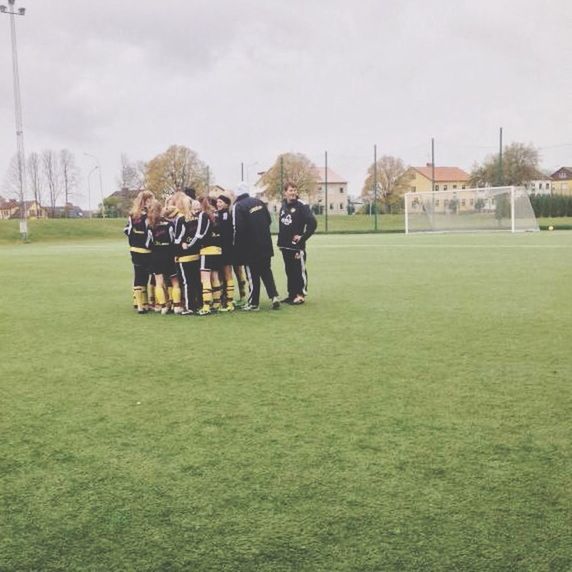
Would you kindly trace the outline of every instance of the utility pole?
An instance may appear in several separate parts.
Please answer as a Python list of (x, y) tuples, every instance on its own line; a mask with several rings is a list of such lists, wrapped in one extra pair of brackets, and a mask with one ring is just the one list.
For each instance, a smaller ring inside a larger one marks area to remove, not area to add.
[(99, 182), (101, 201), (101, 214), (102, 218), (105, 218), (105, 210), (103, 190), (102, 177), (102, 171), (100, 162), (98, 158), (94, 155), (88, 153), (84, 153), (84, 155), (89, 157), (95, 160), (97, 166), (99, 178)]
[(504, 181), (503, 166), (503, 129), (504, 128), (500, 127), (499, 134), (499, 177), (498, 175), (499, 186), (503, 186)]
[(378, 145), (374, 144), (374, 229), (377, 233), (378, 229), (378, 216), (377, 193), (377, 146)]
[(15, 0), (8, 0), (8, 7), (4, 5), (0, 5), (0, 13), (4, 13), (10, 16), (11, 43), (12, 49), (13, 77), (13, 82), (17, 144), (18, 180), (19, 189), (20, 209), (20, 233), (23, 240), (27, 239), (28, 232), (27, 223), (27, 216), (25, 208), (26, 174), (26, 167), (24, 145), (22, 111), (17, 50), (15, 16), (25, 16), (26, 9), (22, 7), (16, 11), (15, 6)]
[(432, 176), (432, 190), (434, 193), (435, 189), (435, 153), (434, 142), (434, 138), (431, 138), (431, 156)]

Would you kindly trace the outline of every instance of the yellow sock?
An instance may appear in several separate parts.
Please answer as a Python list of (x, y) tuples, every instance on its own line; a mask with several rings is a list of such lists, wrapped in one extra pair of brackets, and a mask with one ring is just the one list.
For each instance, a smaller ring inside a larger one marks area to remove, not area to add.
[(159, 303), (162, 307), (163, 306), (165, 305), (167, 301), (165, 292), (164, 288), (156, 287), (155, 290), (155, 294), (158, 305)]
[(155, 289), (154, 285), (150, 284), (148, 284), (147, 289), (148, 301), (150, 305), (154, 305), (155, 303)]
[(134, 295), (136, 302), (136, 303), (138, 310), (142, 310), (144, 306), (144, 301), (143, 288), (141, 287), (135, 287), (134, 290)]
[(233, 302), (234, 296), (234, 283), (231, 279), (230, 281), (226, 283), (226, 300), (227, 304)]
[(168, 296), (168, 300), (171, 301), (173, 300), (173, 288), (174, 287), (170, 286), (167, 288)]
[(180, 288), (181, 287), (173, 287), (172, 290), (172, 298), (173, 302), (176, 306), (180, 305), (182, 297), (182, 292)]
[(206, 305), (211, 306), (213, 302), (213, 290), (209, 287), (203, 285), (202, 294), (203, 301), (204, 305)]

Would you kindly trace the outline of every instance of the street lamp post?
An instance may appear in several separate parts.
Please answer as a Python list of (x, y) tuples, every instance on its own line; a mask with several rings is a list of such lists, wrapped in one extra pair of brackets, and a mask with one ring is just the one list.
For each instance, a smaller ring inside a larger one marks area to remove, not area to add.
[(0, 5), (0, 13), (9, 14), (10, 20), (13, 72), (13, 81), (15, 112), (16, 125), (17, 145), (18, 177), (20, 201), (20, 231), (23, 240), (26, 240), (28, 232), (27, 225), (27, 218), (25, 208), (25, 195), (26, 183), (25, 158), (21, 99), (20, 90), (15, 21), (15, 16), (25, 16), (25, 8), (19, 8), (16, 12), (15, 5), (15, 0), (8, 0), (8, 6)]
[(91, 203), (91, 185), (90, 181), (91, 175), (99, 168), (96, 164), (91, 170), (88, 175), (87, 181), (88, 183), (88, 209), (90, 214), (90, 218), (92, 218)]
[[(102, 178), (102, 174), (101, 165), (98, 158), (94, 155), (88, 153), (84, 153), (84, 155), (89, 157), (95, 160), (96, 164), (96, 168), (99, 172), (99, 181), (101, 200), (101, 206), (102, 218), (105, 218), (105, 211), (103, 191)], [(94, 169), (93, 168), (92, 173)]]

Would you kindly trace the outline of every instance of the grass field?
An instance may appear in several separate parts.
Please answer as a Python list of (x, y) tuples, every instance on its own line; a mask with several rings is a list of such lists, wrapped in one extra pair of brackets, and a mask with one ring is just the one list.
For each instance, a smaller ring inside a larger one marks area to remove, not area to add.
[[(269, 571), (384, 571), (388, 570), (563, 571), (572, 570), (571, 500), (571, 338), (572, 232), (517, 235), (405, 236), (400, 234), (315, 236), (309, 243), (310, 295), (306, 306), (270, 311), (267, 300), (260, 313), (193, 317), (136, 315), (130, 307), (131, 264), (123, 240), (94, 240), (5, 245), (0, 248), (0, 271), (3, 286), (0, 301), (0, 570)], [(280, 260), (274, 260), (281, 294), (285, 290)]]

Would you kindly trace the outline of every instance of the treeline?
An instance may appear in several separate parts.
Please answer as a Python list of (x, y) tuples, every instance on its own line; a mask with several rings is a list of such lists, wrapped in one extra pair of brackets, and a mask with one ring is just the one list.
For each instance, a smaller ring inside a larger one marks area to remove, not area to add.
[(554, 194), (552, 195), (531, 195), (530, 199), (533, 210), (536, 217), (572, 217), (572, 196)]

